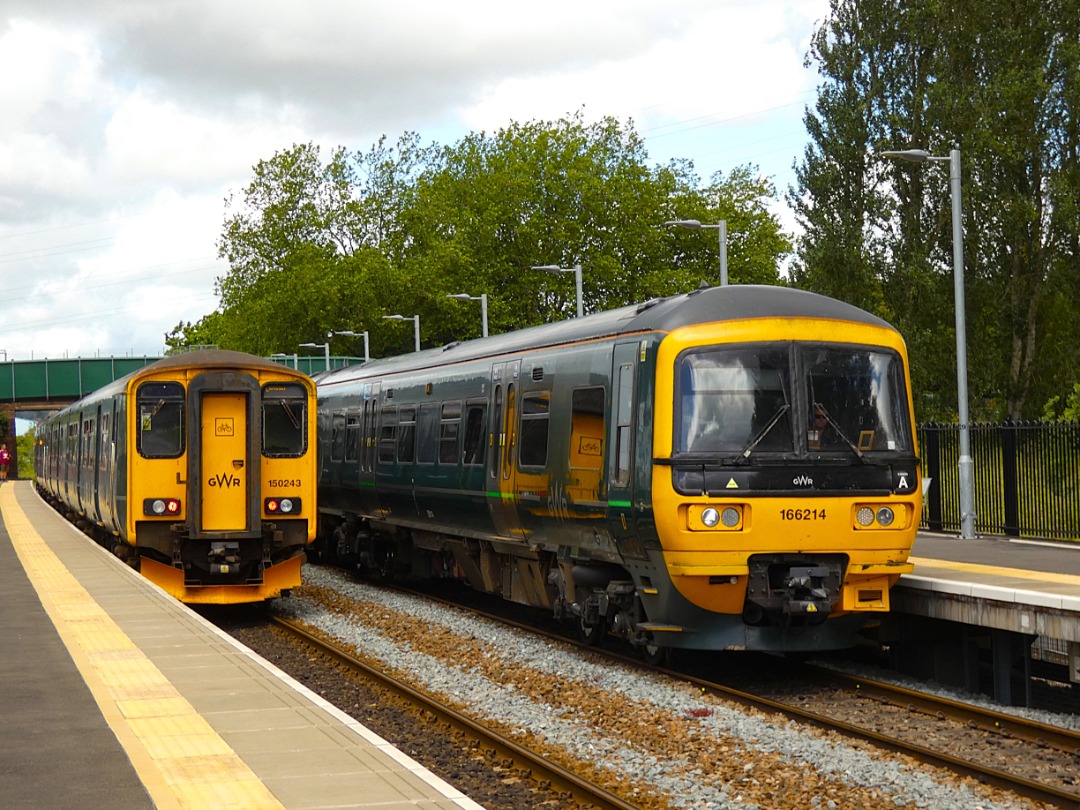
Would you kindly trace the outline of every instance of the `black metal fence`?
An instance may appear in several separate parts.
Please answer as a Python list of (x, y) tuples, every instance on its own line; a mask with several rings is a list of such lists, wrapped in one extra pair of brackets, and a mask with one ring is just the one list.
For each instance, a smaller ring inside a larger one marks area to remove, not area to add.
[[(974, 475), (975, 527), (977, 533), (1080, 541), (1080, 422), (1005, 422), (997, 424), (972, 424), (969, 431)], [(918, 433), (923, 476), (932, 480), (924, 502), (922, 528), (934, 531), (959, 532), (961, 527), (959, 499), (959, 426), (931, 423), (919, 426)]]

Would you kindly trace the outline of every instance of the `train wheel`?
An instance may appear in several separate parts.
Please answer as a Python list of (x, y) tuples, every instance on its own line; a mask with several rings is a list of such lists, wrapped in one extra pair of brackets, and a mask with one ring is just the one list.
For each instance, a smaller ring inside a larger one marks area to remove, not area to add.
[(661, 646), (655, 643), (650, 635), (649, 641), (645, 644), (639, 647), (642, 657), (646, 664), (653, 666), (665, 666), (669, 664), (671, 659), (671, 648)]
[(580, 640), (587, 646), (597, 646), (604, 634), (605, 627), (605, 623), (601, 621), (591, 625), (587, 623), (584, 618), (580, 618), (578, 626)]

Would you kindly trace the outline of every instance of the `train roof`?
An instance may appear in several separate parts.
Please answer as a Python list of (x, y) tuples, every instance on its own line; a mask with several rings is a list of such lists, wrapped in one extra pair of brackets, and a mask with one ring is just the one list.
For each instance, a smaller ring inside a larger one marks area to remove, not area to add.
[(867, 324), (895, 331), (894, 327), (871, 313), (833, 298), (788, 287), (760, 285), (729, 285), (722, 287), (703, 287), (686, 294), (650, 300), (642, 303), (572, 319), (528, 328), (480, 339), (450, 344), (405, 355), (383, 358), (317, 375), (316, 381), (319, 386), (343, 383), (377, 374), (422, 369), (442, 364), (608, 337), (649, 332), (667, 332), (693, 324), (764, 318), (819, 318)]
[(124, 391), (131, 380), (150, 374), (171, 369), (222, 369), (251, 368), (277, 371), (287, 375), (308, 377), (303, 373), (265, 358), (237, 351), (214, 349), (202, 349), (168, 356), (118, 378), (96, 390), (85, 395), (75, 402), (54, 414), (50, 419), (63, 415), (72, 410), (77, 410), (85, 404), (103, 397), (108, 397)]

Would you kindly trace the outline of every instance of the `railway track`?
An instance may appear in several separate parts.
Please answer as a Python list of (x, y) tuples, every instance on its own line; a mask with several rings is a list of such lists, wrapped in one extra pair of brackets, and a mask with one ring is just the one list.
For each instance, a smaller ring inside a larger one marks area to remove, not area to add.
[[(1064, 808), (1080, 808), (1080, 782), (1073, 776), (1080, 767), (1080, 737), (1077, 733), (944, 698), (869, 679), (808, 667), (803, 668), (818, 685), (835, 690), (849, 706), (842, 713), (845, 718), (858, 717), (858, 723), (837, 716), (816, 702), (815, 708), (806, 708), (796, 703), (743, 691), (730, 686), (688, 676), (681, 676), (709, 691), (748, 706), (783, 714), (791, 719), (859, 739), (914, 758), (929, 765), (945, 768), (1031, 799)], [(1017, 741), (1012, 753), (990, 759), (973, 757), (970, 752), (985, 753), (969, 733), (957, 754), (944, 750), (957, 735), (947, 732), (923, 733), (928, 723), (911, 723), (913, 713), (928, 718), (930, 727), (949, 721), (988, 739)], [(1002, 769), (1002, 761), (1022, 762), (1026, 754), (1044, 761), (1056, 760), (1053, 782)], [(889, 713), (852, 711), (851, 707), (868, 703)], [(908, 716), (887, 731), (880, 728), (890, 725), (888, 717)], [(915, 739), (931, 739), (940, 744), (922, 744)], [(1067, 779), (1075, 780), (1071, 788), (1060, 783)], [(1047, 748), (1055, 752), (1047, 757)], [(908, 734), (896, 733), (903, 728)]]
[[(784, 698), (769, 690), (749, 690), (673, 669), (650, 667), (636, 657), (595, 646), (588, 646), (575, 639), (425, 593), (393, 586), (398, 591), (474, 612), (488, 620), (512, 626), (518, 630), (591, 651), (624, 663), (649, 669), (684, 680), (712, 694), (743, 706), (772, 713), (909, 756), (921, 762), (974, 778), (1029, 799), (1064, 808), (1080, 808), (1080, 733), (993, 710), (879, 681), (806, 665), (797, 668), (799, 683), (812, 683), (827, 696), (807, 702), (805, 689), (798, 690), (795, 697)], [(979, 745), (980, 735), (989, 744)]]
[(295, 622), (279, 617), (271, 617), (276, 624), (322, 653), (331, 657), (355, 672), (375, 681), (435, 716), (476, 743), (494, 750), (501, 757), (509, 759), (521, 770), (528, 771), (534, 780), (549, 782), (553, 788), (579, 803), (602, 810), (638, 810), (637, 806), (627, 802), (570, 770), (551, 762), (542, 755), (532, 751), (423, 692), (356, 657), (340, 647), (310, 632)]

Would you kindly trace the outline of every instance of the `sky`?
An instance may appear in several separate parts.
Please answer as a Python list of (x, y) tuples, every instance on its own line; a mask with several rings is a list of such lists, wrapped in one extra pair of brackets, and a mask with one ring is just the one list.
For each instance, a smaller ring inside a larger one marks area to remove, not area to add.
[[(493, 132), (513, 121), (552, 121), (581, 110), (587, 122), (610, 116), (633, 124), (654, 164), (678, 158), (691, 160), (702, 179), (750, 163), (774, 182), (782, 199), (807, 142), (803, 112), (814, 103), (819, 77), (803, 64), (812, 35), (828, 14), (828, 0), (554, 0), (528, 5), (500, 0), (5, 0), (0, 5), (0, 359), (161, 355), (167, 334), (181, 321), (195, 321), (218, 308), (215, 283), (229, 268), (216, 254), (229, 194), (243, 192), (257, 163), (301, 142), (365, 152), (378, 140), (416, 131), (423, 143), (453, 144), (471, 132)], [(795, 222), (781, 199), (773, 210), (789, 230)]]

